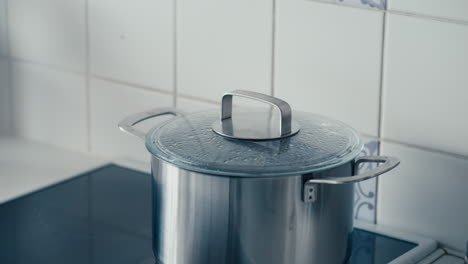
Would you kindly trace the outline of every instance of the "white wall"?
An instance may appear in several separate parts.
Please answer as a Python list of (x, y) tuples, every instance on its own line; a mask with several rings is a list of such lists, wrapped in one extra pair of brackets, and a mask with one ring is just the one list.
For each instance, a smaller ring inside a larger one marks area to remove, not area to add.
[(399, 156), (402, 160), (401, 168), (381, 178), (378, 186), (377, 222), (399, 227), (435, 237), (445, 245), (461, 249), (468, 236), (468, 2), (461, 0), (387, 0), (387, 11), (383, 0), (239, 0), (235, 1), (217, 0), (140, 0), (136, 1), (112, 0), (0, 0), (0, 133), (14, 129), (17, 136), (40, 141), (74, 150), (106, 156), (124, 156), (145, 161), (148, 156), (138, 141), (121, 134), (115, 124), (127, 114), (153, 107), (176, 106), (187, 111), (216, 107), (221, 94), (231, 89), (248, 89), (270, 94), (286, 99), (293, 108), (327, 115), (349, 123), (365, 135), (383, 140), (380, 153)]

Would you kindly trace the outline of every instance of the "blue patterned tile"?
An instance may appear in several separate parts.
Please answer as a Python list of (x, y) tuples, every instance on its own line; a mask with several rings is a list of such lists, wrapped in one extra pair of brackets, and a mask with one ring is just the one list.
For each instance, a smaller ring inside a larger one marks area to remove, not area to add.
[(369, 8), (384, 10), (386, 9), (386, 0), (320, 0), (318, 1), (326, 2), (339, 3), (339, 4), (355, 6)]
[[(375, 222), (376, 206), (376, 198), (377, 182), (375, 178), (370, 180), (365, 181), (355, 184), (354, 209), (354, 218), (357, 219), (362, 220), (373, 223)], [(364, 146), (364, 148), (360, 155), (361, 156), (372, 156), (379, 155), (380, 142), (376, 141), (368, 141)], [(360, 172), (366, 171), (370, 169), (375, 168), (376, 164), (370, 163), (360, 164), (359, 171)]]

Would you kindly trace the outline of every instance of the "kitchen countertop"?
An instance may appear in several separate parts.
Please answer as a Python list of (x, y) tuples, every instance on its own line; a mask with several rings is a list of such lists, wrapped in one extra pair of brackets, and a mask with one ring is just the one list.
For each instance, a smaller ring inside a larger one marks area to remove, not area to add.
[(110, 160), (87, 153), (76, 152), (33, 141), (9, 137), (0, 137), (0, 204), (12, 200), (43, 188), (72, 178), (82, 173), (110, 163), (116, 164), (146, 173), (150, 173), (150, 163), (135, 161), (123, 158)]
[(104, 159), (55, 147), (40, 143), (19, 139), (0, 137), (0, 204), (27, 194), (59, 182), (69, 179), (85, 171), (104, 165), (107, 161)]

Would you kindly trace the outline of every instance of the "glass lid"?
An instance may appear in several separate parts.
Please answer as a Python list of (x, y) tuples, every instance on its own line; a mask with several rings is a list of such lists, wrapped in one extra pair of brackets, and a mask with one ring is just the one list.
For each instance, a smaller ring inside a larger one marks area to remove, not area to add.
[[(362, 149), (362, 143), (358, 134), (354, 129), (343, 123), (323, 116), (291, 110), (286, 102), (276, 98), (261, 94), (245, 91), (235, 91), (224, 95), (222, 103), (221, 119), (218, 111), (207, 111), (177, 116), (154, 128), (146, 136), (146, 145), (149, 151), (156, 157), (187, 170), (209, 174), (238, 177), (268, 177), (294, 175), (318, 171), (338, 166), (355, 158)], [(246, 97), (268, 103), (277, 109), (262, 110), (253, 108), (243, 108), (232, 112), (232, 99), (233, 95)]]

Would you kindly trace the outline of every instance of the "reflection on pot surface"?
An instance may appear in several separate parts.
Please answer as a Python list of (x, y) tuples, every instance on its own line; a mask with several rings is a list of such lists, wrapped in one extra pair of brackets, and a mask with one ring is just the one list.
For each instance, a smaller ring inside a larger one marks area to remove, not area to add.
[[(133, 115), (123, 120), (119, 125), (122, 130), (146, 140), (146, 146), (152, 155), (153, 206), (153, 250), (157, 260), (165, 264), (234, 263), (238, 264), (323, 263), (344, 263), (350, 256), (350, 240), (353, 222), (353, 183), (373, 178), (394, 168), (400, 163), (395, 157), (367, 156), (356, 158), (362, 149), (362, 143), (356, 131), (343, 123), (321, 116), (300, 112), (293, 112), (287, 103), (280, 99), (258, 93), (237, 90), (226, 94), (222, 97), (221, 118), (213, 110), (185, 115), (173, 108), (157, 109)], [(272, 116), (253, 109), (233, 112), (233, 98), (238, 96), (266, 103), (277, 109), (279, 116), (275, 122), (264, 122)], [(176, 116), (146, 133), (135, 129), (134, 125), (149, 118), (167, 114)], [(364, 163), (381, 163), (381, 165), (361, 174), (355, 174), (357, 166)]]

